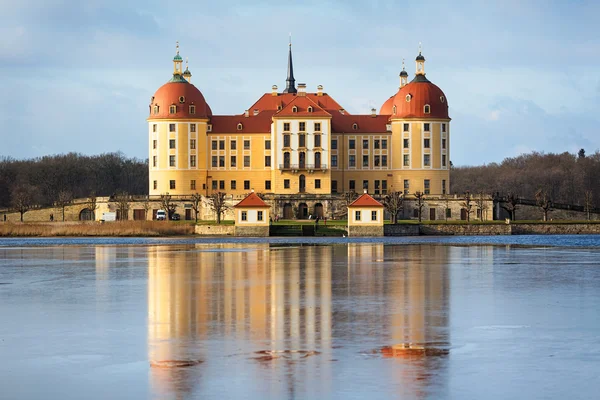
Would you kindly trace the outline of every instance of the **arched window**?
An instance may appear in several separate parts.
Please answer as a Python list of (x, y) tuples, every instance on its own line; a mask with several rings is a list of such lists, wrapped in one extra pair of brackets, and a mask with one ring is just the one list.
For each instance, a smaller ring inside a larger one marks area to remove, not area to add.
[(241, 130), (243, 129), (243, 125), (240, 123), (238, 123), (237, 126), (237, 130)]
[(154, 113), (156, 116), (159, 112), (159, 107), (160, 106), (156, 105), (154, 107)]
[(358, 127), (357, 123), (354, 123), (352, 127), (354, 129), (352, 130), (357, 130), (358, 128)]
[(315, 167), (316, 169), (321, 168), (321, 153), (319, 152), (315, 152), (314, 156), (315, 158)]
[(405, 98), (406, 100), (406, 102), (410, 102), (412, 98), (412, 95), (411, 94), (407, 94)]
[(310, 105), (307, 109), (308, 112), (311, 113), (313, 112), (313, 107), (311, 106)]
[(170, 114), (175, 114), (177, 111), (177, 106), (175, 105), (171, 105), (169, 111)]
[(293, 106), (292, 111), (292, 112), (296, 113), (298, 110), (297, 106)]
[(195, 105), (190, 105), (189, 108), (189, 113), (191, 114), (195, 114)]
[(430, 112), (430, 105), (426, 104), (425, 106), (424, 104), (424, 112), (425, 114), (429, 114)]

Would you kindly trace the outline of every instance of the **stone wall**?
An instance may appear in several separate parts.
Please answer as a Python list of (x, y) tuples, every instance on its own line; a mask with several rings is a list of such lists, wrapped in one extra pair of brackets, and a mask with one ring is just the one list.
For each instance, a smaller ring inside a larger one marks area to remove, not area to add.
[(600, 234), (600, 224), (596, 223), (595, 224), (577, 223), (572, 224), (566, 223), (559, 223), (555, 224), (549, 223), (551, 224), (511, 224), (512, 232), (513, 235), (538, 234)]
[(264, 237), (269, 237), (269, 225), (265, 226), (235, 226), (234, 236), (243, 236)]
[(420, 225), (420, 234), (423, 235), (511, 235), (511, 225), (501, 224), (430, 224), (425, 225)]
[(348, 237), (371, 237), (384, 236), (384, 226), (348, 226)]
[(199, 235), (212, 235), (229, 236), (233, 236), (235, 233), (235, 225), (195, 225), (195, 233)]
[(384, 225), (384, 236), (418, 236), (420, 233), (419, 229), (419, 225), (415, 224), (398, 224), (396, 225), (392, 224)]

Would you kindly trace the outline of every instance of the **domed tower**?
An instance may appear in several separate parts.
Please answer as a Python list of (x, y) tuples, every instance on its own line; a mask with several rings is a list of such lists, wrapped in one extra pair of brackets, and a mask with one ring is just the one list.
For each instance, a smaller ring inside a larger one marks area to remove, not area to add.
[(173, 60), (173, 71), (172, 78), (157, 90), (150, 102), (148, 122), (149, 126), (149, 195), (157, 195), (168, 193), (172, 195), (192, 194), (200, 191), (206, 183), (206, 141), (207, 125), (212, 113), (201, 92), (195, 86), (190, 83), (191, 75), (188, 68), (183, 72), (182, 67), (183, 60), (179, 53), (179, 46), (177, 43), (177, 52)]
[(385, 102), (382, 107), (380, 113), (390, 116), (390, 120), (392, 127), (392, 141), (394, 150), (393, 163), (393, 168), (402, 172), (394, 176), (394, 188), (407, 194), (413, 194), (418, 191), (428, 194), (437, 195), (449, 193), (449, 171), (450, 153), (449, 148), (450, 118), (448, 114), (448, 102), (442, 90), (426, 78), (425, 71), (425, 58), (419, 50), (416, 61), (416, 71), (414, 79), (407, 84), (408, 74), (404, 70), (400, 75), (401, 85), (397, 93)]

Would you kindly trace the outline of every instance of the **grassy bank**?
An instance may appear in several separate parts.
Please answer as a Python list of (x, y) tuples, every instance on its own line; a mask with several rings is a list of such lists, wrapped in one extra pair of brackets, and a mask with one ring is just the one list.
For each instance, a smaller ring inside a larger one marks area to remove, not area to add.
[(4, 223), (0, 224), (0, 237), (41, 237), (64, 236), (166, 236), (192, 235), (194, 232), (194, 224), (183, 224), (161, 221), (125, 221), (119, 222), (98, 223), (96, 222), (86, 223), (63, 223), (59, 222), (51, 223)]

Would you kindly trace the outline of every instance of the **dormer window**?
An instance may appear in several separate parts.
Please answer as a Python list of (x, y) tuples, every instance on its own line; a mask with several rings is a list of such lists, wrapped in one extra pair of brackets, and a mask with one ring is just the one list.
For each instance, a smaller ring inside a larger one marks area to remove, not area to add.
[(308, 112), (311, 113), (313, 112), (313, 107), (311, 106), (310, 105), (307, 109)]
[(352, 130), (357, 130), (358, 128), (358, 127), (357, 123), (354, 123), (352, 127), (354, 129)]
[(241, 131), (243, 128), (243, 127), (242, 123), (238, 123), (237, 126), (237, 130)]
[(444, 96), (440, 96), (440, 100), (443, 104), (445, 101), (445, 97)]
[(185, 97), (184, 96), (180, 96), (179, 98), (179, 102), (182, 103), (186, 102), (185, 101)]
[(212, 124), (207, 124), (207, 132), (212, 132)]
[(282, 106), (280, 105), (278, 105), (277, 110), (280, 111), (282, 110)]
[(410, 102), (412, 98), (412, 95), (411, 94), (407, 94), (406, 97), (406, 102)]
[(175, 105), (171, 105), (169, 111), (170, 114), (175, 114), (177, 110), (177, 106)]
[(159, 107), (160, 106), (156, 105), (154, 107), (154, 113), (156, 116), (159, 112)]
[(424, 104), (424, 112), (425, 114), (429, 114), (430, 112), (430, 105), (426, 104), (425, 106)]
[(394, 105), (393, 108), (393, 115), (395, 115), (397, 111), (396, 105)]
[(195, 114), (195, 105), (190, 105), (189, 108), (189, 113), (191, 114)]
[(293, 106), (292, 111), (292, 112), (297, 113), (298, 111), (298, 110), (297, 106)]

